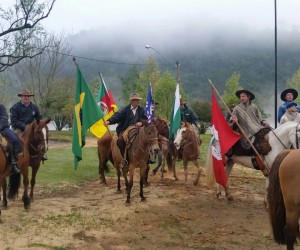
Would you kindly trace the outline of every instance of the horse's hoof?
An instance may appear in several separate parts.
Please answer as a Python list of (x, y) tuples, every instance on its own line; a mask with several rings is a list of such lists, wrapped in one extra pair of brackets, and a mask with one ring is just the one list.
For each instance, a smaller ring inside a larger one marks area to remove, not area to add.
[(153, 170), (152, 173), (152, 175), (156, 175), (156, 172), (158, 172)]
[(234, 200), (232, 195), (228, 196), (227, 195), (227, 199), (230, 203), (231, 202)]
[(130, 203), (130, 200), (127, 199), (125, 205), (128, 205), (126, 206), (130, 205), (131, 201)]
[(178, 177), (174, 177), (174, 180), (177, 181), (180, 179)]
[(108, 186), (107, 182), (105, 181), (100, 180), (100, 185), (107, 186)]
[(197, 180), (196, 180), (193, 182), (194, 186), (197, 186), (199, 181)]
[(145, 202), (146, 200), (145, 196), (144, 198), (143, 196), (141, 199), (141, 202)]
[(216, 195), (216, 196), (218, 200), (221, 195), (221, 192), (217, 192)]
[(151, 184), (149, 182), (145, 182), (147, 183), (144, 183), (144, 187), (149, 187)]

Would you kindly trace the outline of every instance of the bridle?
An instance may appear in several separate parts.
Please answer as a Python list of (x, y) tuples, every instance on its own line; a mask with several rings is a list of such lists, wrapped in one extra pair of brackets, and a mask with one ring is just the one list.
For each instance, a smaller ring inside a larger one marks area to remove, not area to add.
[[(295, 139), (296, 149), (299, 149), (299, 141), (298, 132), (300, 132), (299, 126), (300, 124), (298, 121), (296, 128), (295, 126), (295, 137), (296, 137)], [(274, 135), (285, 149), (289, 149), (288, 148), (276, 134), (274, 131), (273, 127), (271, 130), (272, 131)]]

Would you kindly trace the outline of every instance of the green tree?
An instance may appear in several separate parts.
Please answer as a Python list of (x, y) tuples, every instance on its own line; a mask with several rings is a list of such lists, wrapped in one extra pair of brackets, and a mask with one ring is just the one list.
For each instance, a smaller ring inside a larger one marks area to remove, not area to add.
[[(298, 69), (294, 75), (293, 74), (292, 78), (288, 79), (287, 84), (288, 87), (293, 88), (297, 90), (300, 90), (300, 69)], [(300, 102), (300, 95), (296, 100), (297, 104), (298, 103)]]
[(238, 104), (239, 102), (235, 94), (237, 90), (243, 89), (243, 87), (239, 85), (240, 75), (239, 73), (234, 72), (228, 80), (226, 81), (225, 85), (227, 89), (228, 90), (225, 90), (223, 95), (222, 97), (224, 101), (228, 107), (233, 104)]
[(120, 78), (122, 86), (122, 91), (121, 96), (122, 100), (126, 103), (128, 101), (130, 94), (131, 93), (136, 91), (138, 84), (139, 78), (139, 74), (138, 70), (136, 66), (132, 66), (129, 70), (127, 75), (126, 77), (122, 77)]

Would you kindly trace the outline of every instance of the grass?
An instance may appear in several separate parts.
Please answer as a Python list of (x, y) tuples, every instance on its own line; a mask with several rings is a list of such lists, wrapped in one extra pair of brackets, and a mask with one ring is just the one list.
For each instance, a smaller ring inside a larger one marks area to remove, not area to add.
[[(98, 164), (97, 147), (84, 147), (82, 150), (83, 156), (83, 160), (79, 162), (77, 170), (75, 172), (74, 166), (72, 149), (68, 148), (50, 149), (47, 153), (49, 160), (42, 164), (38, 172), (37, 181), (38, 185), (46, 187), (51, 186), (76, 185), (82, 184), (88, 181), (98, 180)], [(50, 140), (71, 142), (72, 138), (72, 131), (51, 131), (49, 136)], [(200, 163), (203, 167), (205, 163), (207, 149), (211, 136), (209, 135), (201, 135), (202, 143), (200, 151)], [(115, 176), (114, 171), (105, 175), (108, 176)], [(86, 137), (93, 136), (89, 132)], [(181, 165), (179, 162), (177, 166)], [(155, 165), (151, 165), (152, 168)]]

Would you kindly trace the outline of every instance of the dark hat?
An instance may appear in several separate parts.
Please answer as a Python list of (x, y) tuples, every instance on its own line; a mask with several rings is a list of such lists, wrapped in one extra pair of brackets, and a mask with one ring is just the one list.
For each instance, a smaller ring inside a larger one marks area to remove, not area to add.
[(130, 96), (130, 101), (133, 100), (141, 100), (142, 99), (138, 93), (131, 93)]
[(291, 102), (286, 102), (285, 106), (286, 108), (287, 109), (293, 106), (297, 106), (297, 103), (293, 101), (289, 101)]
[(236, 93), (235, 93), (238, 98), (240, 98), (240, 94), (243, 93), (244, 93), (250, 97), (250, 101), (251, 100), (255, 99), (255, 95), (251, 92), (249, 90), (245, 90), (244, 89), (236, 91)]
[(293, 100), (294, 100), (298, 97), (298, 93), (295, 89), (289, 88), (290, 89), (285, 89), (281, 94), (281, 100), (285, 102), (286, 101), (285, 97), (286, 98), (287, 93), (292, 93), (293, 95)]
[(30, 90), (26, 89), (25, 89), (23, 90), (22, 91), (22, 92), (18, 94), (19, 97), (24, 96), (33, 96), (35, 95), (31, 93)]

